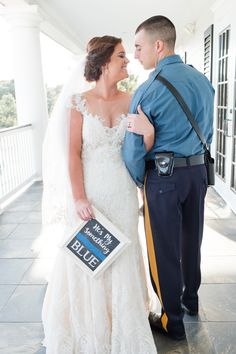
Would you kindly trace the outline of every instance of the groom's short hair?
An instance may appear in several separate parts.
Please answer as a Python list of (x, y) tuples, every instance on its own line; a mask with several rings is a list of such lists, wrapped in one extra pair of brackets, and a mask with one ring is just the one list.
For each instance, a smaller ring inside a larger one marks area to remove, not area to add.
[(153, 37), (154, 40), (158, 40), (157, 39), (161, 40), (166, 43), (168, 47), (173, 48), (174, 48), (176, 39), (176, 32), (174, 24), (166, 17), (164, 16), (159, 15), (151, 17), (140, 24), (137, 28), (135, 32), (135, 34), (136, 34), (142, 30), (144, 30)]

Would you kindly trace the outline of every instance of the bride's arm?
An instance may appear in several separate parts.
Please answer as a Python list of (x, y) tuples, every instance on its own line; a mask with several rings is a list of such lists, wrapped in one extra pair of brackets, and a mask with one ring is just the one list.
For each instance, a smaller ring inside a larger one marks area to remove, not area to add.
[(128, 115), (128, 119), (127, 130), (129, 131), (143, 136), (145, 148), (147, 152), (150, 151), (154, 143), (155, 134), (155, 130), (153, 124), (151, 124), (151, 123), (147, 117), (143, 112), (140, 106), (138, 106), (138, 114), (130, 114)]
[(75, 109), (71, 109), (70, 114), (70, 128), (69, 151), (69, 172), (71, 183), (72, 188), (72, 192), (76, 207), (77, 212), (80, 218), (84, 220), (88, 220), (92, 217), (94, 217), (91, 205), (87, 199), (84, 186), (84, 182), (82, 162), (81, 158), (82, 138), (82, 125), (83, 119), (81, 113)]

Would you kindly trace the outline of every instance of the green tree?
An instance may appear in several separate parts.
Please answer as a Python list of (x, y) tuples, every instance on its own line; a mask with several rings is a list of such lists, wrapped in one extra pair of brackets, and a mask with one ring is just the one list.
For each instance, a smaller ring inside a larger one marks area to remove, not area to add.
[(2, 95), (2, 96), (0, 100), (0, 128), (6, 128), (10, 127), (15, 126), (17, 122), (16, 115), (16, 108), (15, 97), (10, 93)]
[(56, 100), (61, 90), (62, 86), (63, 85), (58, 85), (54, 87), (48, 87), (46, 86), (47, 95), (48, 111), (49, 117), (51, 113)]
[(128, 78), (119, 82), (118, 85), (119, 90), (130, 93), (133, 93), (137, 87), (138, 85), (138, 76), (133, 74), (130, 74)]
[(14, 80), (4, 80), (0, 81), (0, 100), (4, 94), (5, 95), (9, 93), (15, 98), (15, 91)]
[[(15, 93), (14, 80), (5, 81), (1, 80), (0, 83), (0, 128), (6, 128), (14, 126), (17, 124), (16, 107)], [(58, 85), (54, 87), (46, 87), (47, 96), (48, 110), (49, 115), (51, 114), (54, 104), (61, 90), (62, 85)]]

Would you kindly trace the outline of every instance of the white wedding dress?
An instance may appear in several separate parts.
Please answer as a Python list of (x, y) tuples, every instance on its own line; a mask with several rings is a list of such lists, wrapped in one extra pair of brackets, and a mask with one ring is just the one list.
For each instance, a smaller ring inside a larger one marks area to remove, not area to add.
[(47, 354), (156, 354), (157, 352), (148, 321), (148, 302), (143, 261), (138, 238), (138, 204), (136, 187), (125, 166), (121, 156), (121, 150), (127, 123), (126, 115), (122, 115), (117, 122), (116, 126), (112, 128), (105, 127), (103, 119), (89, 113), (86, 108), (86, 101), (79, 95), (74, 95), (73, 106), (83, 114), (83, 121), (82, 140), (83, 138), (82, 155), (85, 188), (88, 199), (99, 210), (131, 240), (131, 244), (109, 268), (100, 276), (96, 280), (92, 279), (75, 264), (71, 258), (59, 250), (54, 268), (47, 290), (43, 307), (43, 322), (45, 334), (44, 344), (47, 349)]

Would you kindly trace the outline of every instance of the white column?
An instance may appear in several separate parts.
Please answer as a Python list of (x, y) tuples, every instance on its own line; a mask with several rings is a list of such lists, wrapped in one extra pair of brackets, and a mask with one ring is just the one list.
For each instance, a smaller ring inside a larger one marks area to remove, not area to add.
[(5, 17), (8, 21), (10, 25), (12, 54), (12, 61), (14, 73), (18, 125), (32, 124), (33, 128), (33, 138), (35, 162), (35, 167), (38, 179), (42, 179), (42, 143), (46, 128), (48, 116), (45, 89), (43, 78), (40, 41), (40, 24), (41, 20), (37, 10), (37, 6), (33, 5), (32, 6), (16, 7), (7, 7), (5, 13)]

